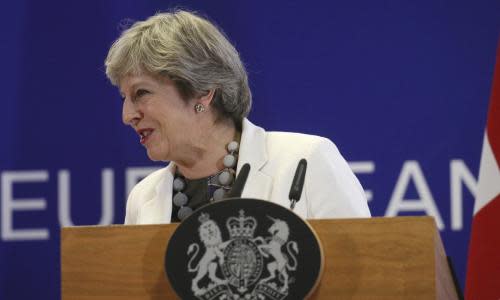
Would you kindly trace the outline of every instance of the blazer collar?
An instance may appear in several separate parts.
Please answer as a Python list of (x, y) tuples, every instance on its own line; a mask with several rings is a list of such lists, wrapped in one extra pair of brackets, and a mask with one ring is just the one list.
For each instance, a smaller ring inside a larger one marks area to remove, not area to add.
[(248, 119), (244, 118), (242, 126), (242, 134), (240, 144), (240, 149), (237, 167), (237, 174), (245, 163), (249, 163), (251, 168), (245, 187), (242, 193), (242, 198), (270, 199), (269, 198), (272, 186), (272, 178), (266, 174), (262, 172), (262, 170), (268, 160), (267, 146), (266, 133), (264, 129), (253, 124)]

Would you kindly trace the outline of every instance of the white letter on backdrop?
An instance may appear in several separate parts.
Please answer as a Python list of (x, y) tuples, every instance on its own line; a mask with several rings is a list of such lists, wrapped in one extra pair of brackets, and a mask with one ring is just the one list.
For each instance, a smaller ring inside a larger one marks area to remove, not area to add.
[[(437, 208), (435, 202), (424, 177), (418, 162), (416, 161), (406, 161), (404, 164), (392, 195), (387, 209), (385, 215), (388, 216), (396, 216), (401, 211), (425, 211), (427, 215), (433, 216), (435, 218), (437, 225), (440, 230), (444, 229), (444, 224)], [(412, 179), (419, 195), (419, 199), (403, 199), (409, 183)]]
[(1, 195), (2, 217), (2, 231), (1, 229), (2, 240), (45, 240), (49, 239), (49, 232), (47, 228), (29, 229), (17, 229), (13, 228), (13, 215), (14, 211), (43, 210), (46, 208), (46, 202), (44, 198), (36, 198), (14, 199), (13, 190), (13, 183), (40, 182), (46, 182), (49, 177), (48, 171), (42, 170), (38, 171), (6, 171), (1, 174)]
[[(114, 174), (112, 169), (103, 169), (101, 176), (102, 194), (101, 219), (97, 225), (108, 225), (113, 222), (114, 212)], [(60, 170), (58, 173), (58, 191), (59, 209), (58, 213), (60, 225), (63, 226), (72, 226), (74, 225), (71, 219), (70, 190), (70, 172), (67, 170)]]
[(477, 188), (477, 181), (462, 160), (452, 160), (450, 164), (450, 174), (451, 196), (451, 229), (457, 231), (462, 230), (463, 226), (463, 204), (462, 181), (471, 193), (473, 197), (475, 197)]

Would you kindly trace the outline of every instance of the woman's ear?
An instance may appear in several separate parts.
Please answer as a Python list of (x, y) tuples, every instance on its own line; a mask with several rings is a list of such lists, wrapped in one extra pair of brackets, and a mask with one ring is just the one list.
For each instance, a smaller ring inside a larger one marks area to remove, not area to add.
[(198, 98), (196, 102), (201, 104), (206, 107), (209, 107), (214, 98), (215, 90), (213, 89), (211, 89), (203, 95)]

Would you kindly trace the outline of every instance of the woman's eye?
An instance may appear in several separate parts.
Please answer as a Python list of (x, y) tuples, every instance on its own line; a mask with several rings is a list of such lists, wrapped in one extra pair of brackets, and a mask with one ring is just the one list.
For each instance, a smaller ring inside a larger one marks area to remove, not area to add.
[(136, 97), (138, 98), (144, 95), (149, 93), (148, 91), (143, 89), (140, 89), (136, 91)]

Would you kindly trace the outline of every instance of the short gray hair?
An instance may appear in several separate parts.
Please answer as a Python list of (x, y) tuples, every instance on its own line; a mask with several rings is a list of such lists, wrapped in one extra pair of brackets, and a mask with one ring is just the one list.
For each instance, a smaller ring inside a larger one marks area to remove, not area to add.
[(221, 117), (231, 118), (238, 127), (243, 119), (247, 116), (251, 108), (252, 98), (248, 83), (247, 73), (240, 59), (238, 52), (228, 40), (222, 31), (209, 21), (191, 12), (178, 10), (167, 13), (159, 13), (143, 21), (139, 21), (123, 32), (111, 47), (105, 62), (107, 76), (114, 85), (118, 86), (121, 79), (128, 75), (137, 75), (145, 72), (155, 76), (166, 76), (174, 82), (181, 95), (185, 100), (206, 94), (210, 89), (215, 91), (212, 104)]

